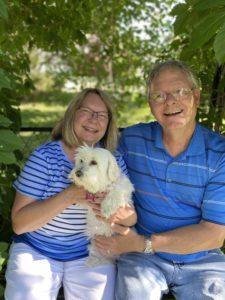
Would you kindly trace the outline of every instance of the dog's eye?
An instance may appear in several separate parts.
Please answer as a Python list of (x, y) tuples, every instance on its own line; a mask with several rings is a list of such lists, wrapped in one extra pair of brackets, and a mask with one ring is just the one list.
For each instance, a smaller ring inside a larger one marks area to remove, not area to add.
[(97, 162), (94, 160), (93, 159), (90, 163), (90, 165), (97, 165)]
[(80, 163), (83, 163), (83, 161), (84, 160), (80, 159)]

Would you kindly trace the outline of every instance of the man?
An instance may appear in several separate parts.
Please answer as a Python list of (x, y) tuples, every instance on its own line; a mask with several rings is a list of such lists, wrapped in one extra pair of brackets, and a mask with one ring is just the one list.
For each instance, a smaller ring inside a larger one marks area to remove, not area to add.
[(134, 202), (138, 217), (136, 232), (128, 228), (113, 224), (114, 231), (120, 234), (110, 238), (96, 237), (96, 246), (104, 253), (110, 253), (114, 255), (122, 254), (118, 260), (118, 272), (116, 292), (116, 299), (121, 300), (151, 299), (156, 300), (169, 290), (179, 299), (186, 300), (225, 299), (225, 257), (219, 249), (223, 244), (225, 236), (225, 138), (196, 123), (195, 117), (200, 100), (200, 90), (196, 79), (188, 67), (177, 61), (168, 61), (155, 66), (149, 77), (148, 86), (148, 101), (156, 122), (131, 126), (123, 131), (120, 148), (128, 167), (131, 180), (135, 187)]

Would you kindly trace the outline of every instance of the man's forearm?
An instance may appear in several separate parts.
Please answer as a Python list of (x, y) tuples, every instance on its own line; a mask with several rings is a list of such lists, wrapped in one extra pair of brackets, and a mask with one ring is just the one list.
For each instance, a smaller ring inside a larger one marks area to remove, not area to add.
[(225, 226), (220, 225), (203, 221), (198, 224), (187, 226), (170, 231), (162, 233), (154, 234), (151, 236), (152, 244), (154, 251), (159, 252), (163, 252), (181, 254), (189, 254), (211, 249), (220, 248), (223, 244), (225, 236)]

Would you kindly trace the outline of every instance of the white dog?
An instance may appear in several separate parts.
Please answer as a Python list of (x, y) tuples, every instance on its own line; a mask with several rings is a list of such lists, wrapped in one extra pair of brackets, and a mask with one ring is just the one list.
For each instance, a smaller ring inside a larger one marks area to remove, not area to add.
[[(129, 203), (132, 203), (131, 196), (134, 189), (128, 177), (121, 172), (118, 166), (115, 158), (108, 150), (101, 148), (94, 148), (86, 146), (78, 148), (75, 157), (75, 167), (70, 173), (69, 177), (77, 186), (82, 186), (90, 193), (94, 194), (98, 192), (108, 192), (105, 198), (101, 203), (101, 215), (108, 218), (116, 212), (120, 206), (122, 207)], [(86, 234), (90, 239), (97, 235), (111, 236), (112, 232), (110, 224), (98, 220), (90, 207), (88, 206)], [(89, 258), (87, 262), (88, 266), (94, 266), (100, 264), (113, 262), (108, 258), (102, 257), (92, 243), (89, 248)]]

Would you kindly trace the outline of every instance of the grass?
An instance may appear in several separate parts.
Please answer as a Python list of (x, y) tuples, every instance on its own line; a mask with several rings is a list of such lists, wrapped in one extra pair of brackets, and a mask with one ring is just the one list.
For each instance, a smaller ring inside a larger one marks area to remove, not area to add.
[(63, 105), (51, 103), (25, 103), (20, 106), (21, 110), (22, 122), (22, 126), (25, 127), (52, 127), (63, 115), (65, 111), (67, 105)]
[[(22, 119), (22, 127), (30, 127), (34, 126), (41, 127), (52, 127), (63, 115), (67, 107), (67, 103), (51, 102), (47, 100), (44, 102), (37, 102), (33, 103), (33, 102), (27, 103), (29, 102), (22, 103), (20, 107), (21, 111)], [(150, 114), (149, 107), (147, 105), (139, 107), (135, 106), (127, 107), (127, 110), (122, 112), (117, 112), (118, 116), (118, 123), (119, 127), (124, 127), (141, 122), (146, 122), (151, 119)]]

